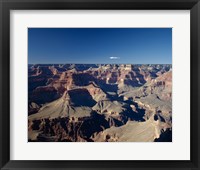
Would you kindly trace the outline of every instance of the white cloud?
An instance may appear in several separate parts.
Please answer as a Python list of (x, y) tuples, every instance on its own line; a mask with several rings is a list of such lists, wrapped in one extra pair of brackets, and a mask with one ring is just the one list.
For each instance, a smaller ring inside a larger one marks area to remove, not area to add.
[(121, 58), (119, 57), (115, 57), (113, 56), (109, 58), (112, 60), (116, 60)]

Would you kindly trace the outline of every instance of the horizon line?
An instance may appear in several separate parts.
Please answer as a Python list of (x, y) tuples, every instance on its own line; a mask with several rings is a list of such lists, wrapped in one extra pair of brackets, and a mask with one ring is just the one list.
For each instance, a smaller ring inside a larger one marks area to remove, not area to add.
[(95, 65), (100, 64), (115, 64), (120, 65), (124, 64), (129, 65), (151, 65), (149, 64), (154, 65), (163, 64), (164, 66), (164, 64), (168, 65), (172, 65), (172, 63), (133, 63), (135, 64), (131, 63), (27, 63), (32, 65), (43, 64), (47, 65), (52, 64), (81, 64), (79, 65), (83, 64), (82, 65), (86, 64), (90, 65), (88, 64), (97, 64)]

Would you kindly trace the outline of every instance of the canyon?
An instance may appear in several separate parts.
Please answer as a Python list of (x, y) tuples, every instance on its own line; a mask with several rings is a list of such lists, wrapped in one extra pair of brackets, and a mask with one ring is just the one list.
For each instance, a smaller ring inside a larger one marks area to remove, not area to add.
[(172, 64), (28, 64), (28, 141), (31, 142), (172, 142)]

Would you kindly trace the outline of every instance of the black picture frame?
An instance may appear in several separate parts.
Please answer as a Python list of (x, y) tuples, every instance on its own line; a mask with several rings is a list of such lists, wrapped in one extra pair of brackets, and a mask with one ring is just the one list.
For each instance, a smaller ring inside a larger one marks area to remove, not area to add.
[[(95, 1), (89, 0), (25, 0), (0, 0), (0, 154), (0, 165), (1, 169), (32, 169), (78, 169), (123, 169), (164, 169), (191, 169), (195, 170), (200, 169), (200, 117), (199, 112), (200, 104), (198, 103), (200, 94), (199, 86), (200, 84), (200, 61), (199, 57), (200, 51), (200, 2), (197, 0), (97, 0)], [(190, 82), (191, 88), (190, 92), (191, 96), (190, 101), (191, 110), (189, 114), (191, 118), (191, 139), (190, 137), (191, 144), (190, 148), (191, 152), (191, 159), (188, 161), (175, 161), (177, 160), (169, 161), (156, 161), (158, 160), (150, 161), (111, 161), (107, 160), (99, 161), (54, 161), (22, 161), (10, 160), (10, 106), (10, 83), (10, 10), (33, 10), (55, 10), (72, 9), (90, 9), (97, 10), (101, 9), (106, 10), (110, 9), (115, 10), (140, 10), (138, 9), (147, 10), (190, 10), (190, 19), (191, 37), (190, 41), (191, 45), (191, 64), (190, 68), (191, 78)]]

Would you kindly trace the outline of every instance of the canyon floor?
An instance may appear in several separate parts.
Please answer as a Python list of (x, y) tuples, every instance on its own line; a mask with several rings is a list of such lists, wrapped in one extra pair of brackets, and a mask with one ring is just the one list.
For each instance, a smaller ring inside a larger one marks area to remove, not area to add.
[(133, 65), (127, 64), (40, 64), (34, 65), (30, 64), (28, 67), (28, 141), (31, 142), (172, 142), (172, 65), (168, 64), (143, 65), (137, 64)]

